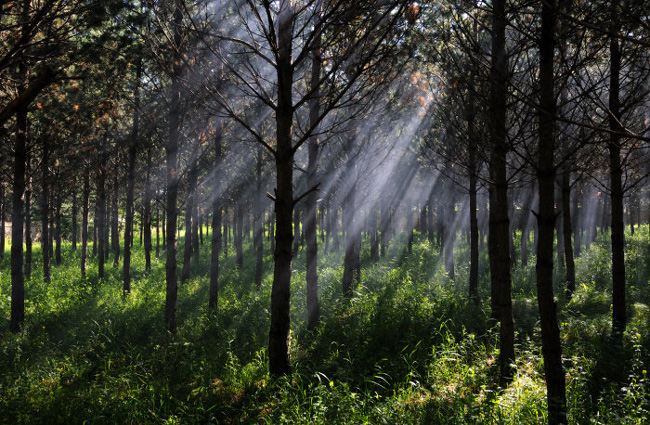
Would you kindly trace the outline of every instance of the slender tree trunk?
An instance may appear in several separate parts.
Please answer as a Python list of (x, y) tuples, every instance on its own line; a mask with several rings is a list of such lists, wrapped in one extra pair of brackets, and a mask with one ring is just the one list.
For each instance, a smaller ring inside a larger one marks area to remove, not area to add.
[(350, 164), (349, 167), (351, 185), (342, 205), (343, 228), (345, 229), (345, 246), (344, 269), (342, 284), (343, 293), (347, 298), (351, 298), (354, 281), (359, 282), (361, 276), (358, 272), (360, 235), (361, 230), (357, 223), (356, 204), (356, 192), (357, 188), (356, 181), (356, 164)]
[(370, 256), (371, 262), (376, 263), (379, 259), (379, 241), (380, 239), (378, 222), (379, 210), (373, 208), (369, 218), (370, 220)]
[(50, 158), (49, 151), (49, 142), (46, 136), (43, 139), (43, 148), (41, 164), (42, 173), (41, 174), (42, 179), (41, 183), (42, 187), (41, 208), (41, 224), (42, 228), (41, 237), (42, 264), (43, 268), (43, 278), (46, 283), (50, 283), (50, 268), (49, 231), (50, 180), (49, 165)]
[(555, 139), (555, 121), (556, 103), (554, 89), (554, 49), (556, 10), (556, 0), (542, 1), (541, 37), (539, 42), (540, 54), (540, 71), (539, 144), (537, 175), (539, 190), (538, 238), (536, 271), (538, 299), (542, 338), (542, 350), (547, 391), (548, 424), (563, 424), (567, 423), (566, 406), (565, 376), (562, 363), (562, 349), (557, 316), (557, 307), (553, 292), (553, 230), (555, 226), (555, 201), (554, 197), (555, 175), (554, 159)]
[[(78, 230), (78, 205), (77, 192), (73, 189), (71, 196), (72, 196), (71, 221), (71, 242), (72, 246), (71, 248), (72, 252), (76, 252), (77, 248)], [(75, 184), (76, 182), (76, 176), (75, 178)]]
[(581, 216), (581, 210), (579, 206), (579, 202), (581, 195), (580, 191), (580, 187), (578, 184), (574, 193), (572, 205), (572, 210), (574, 237), (574, 258), (581, 256), (582, 233), (583, 219)]
[(621, 151), (621, 110), (619, 97), (620, 85), (621, 55), (618, 34), (619, 11), (620, 5), (618, 0), (612, 0), (611, 5), (611, 25), (610, 54), (609, 125), (611, 131), (608, 145), (609, 157), (611, 212), (612, 279), (613, 285), (612, 320), (613, 333), (620, 335), (625, 331), (627, 319), (626, 314), (626, 284), (624, 254), (625, 241), (624, 232), (624, 220)]
[(314, 42), (312, 51), (311, 74), (310, 87), (312, 91), (312, 97), (309, 102), (309, 111), (310, 127), (314, 128), (314, 133), (308, 142), (307, 190), (312, 192), (307, 195), (304, 215), (305, 222), (304, 231), (306, 242), (306, 271), (307, 311), (307, 329), (314, 330), (320, 322), (320, 309), (318, 297), (318, 251), (317, 228), (317, 194), (316, 190), (318, 185), (318, 156), (320, 144), (316, 127), (320, 113), (320, 82), (322, 65), (321, 46), (320, 16), (322, 12), (322, 1), (318, 0), (314, 14), (315, 18), (315, 24)]
[(61, 207), (62, 202), (60, 188), (57, 188), (57, 192), (55, 198), (55, 229), (54, 233), (55, 243), (55, 263), (58, 267), (62, 262), (62, 255), (61, 248), (62, 242), (61, 219), (62, 218)]
[(137, 152), (139, 132), (140, 99), (139, 92), (139, 83), (141, 76), (141, 64), (139, 64), (136, 73), (136, 82), (134, 90), (134, 113), (130, 136), (127, 151), (127, 184), (126, 193), (125, 216), (124, 245), (122, 277), (122, 284), (123, 294), (128, 294), (131, 290), (131, 257), (133, 242), (134, 220), (134, 201), (135, 179)]
[(275, 200), (276, 230), (274, 258), (274, 277), (271, 296), (271, 323), (269, 335), (269, 359), (270, 375), (275, 376), (290, 374), (289, 358), (290, 304), (290, 292), (292, 261), (292, 248), (293, 186), (293, 168), (294, 152), (292, 144), (293, 109), (292, 97), (293, 85), (292, 43), (293, 35), (293, 6), (290, 0), (281, 0), (279, 4), (277, 65), (276, 65), (278, 85), (277, 89), (278, 97), (276, 112), (276, 150), (275, 154), (276, 170), (276, 196)]
[[(31, 226), (31, 197), (32, 193), (31, 186), (31, 178), (29, 176), (26, 180), (26, 187), (24, 199), (25, 205), (25, 255), (24, 272), (25, 280), (29, 280), (31, 276), (33, 255), (33, 246)], [(30, 159), (28, 155), (26, 166), (26, 174), (28, 177), (30, 173)]]
[(98, 208), (97, 199), (95, 196), (95, 202), (93, 210), (94, 210), (93, 229), (93, 241), (92, 252), (91, 254), (93, 258), (96, 257), (97, 253), (97, 242), (98, 236), (97, 238)]
[(185, 233), (183, 259), (183, 266), (181, 276), (181, 281), (185, 282), (189, 279), (191, 275), (192, 255), (193, 245), (192, 241), (193, 237), (193, 225), (192, 221), (194, 206), (196, 186), (197, 186), (198, 165), (195, 159), (193, 160), (187, 177), (188, 181), (186, 207), (184, 228), (185, 226)]
[(479, 235), (477, 213), (477, 157), (477, 146), (476, 139), (474, 105), (474, 98), (473, 95), (469, 102), (470, 110), (467, 120), (470, 133), (469, 138), (469, 165), (468, 169), (469, 179), (469, 211), (470, 233), (470, 263), (469, 286), (469, 296), (477, 305), (479, 301), (478, 288), (479, 256)]
[(82, 203), (82, 224), (81, 235), (82, 241), (80, 266), (81, 270), (81, 274), (84, 279), (86, 276), (86, 267), (88, 248), (88, 232), (89, 210), (90, 187), (89, 174), (89, 167), (84, 165), (83, 176)]
[(28, 112), (26, 106), (20, 108), (16, 114), (16, 132), (14, 144), (14, 164), (12, 206), (13, 204), (12, 219), (11, 268), (11, 306), (10, 331), (17, 334), (21, 329), (25, 314), (24, 305), (25, 295), (23, 261), (23, 239), (24, 213), (23, 197), (25, 190), (25, 170), (27, 159), (27, 122)]
[(105, 274), (104, 271), (104, 265), (106, 258), (106, 250), (107, 246), (105, 237), (106, 217), (106, 193), (105, 188), (106, 170), (102, 168), (99, 172), (97, 183), (97, 211), (96, 218), (97, 246), (98, 268), (98, 275), (99, 279), (103, 279)]
[(158, 205), (156, 203), (156, 254), (156, 258), (160, 258), (160, 209)]
[(576, 281), (575, 272), (575, 263), (573, 255), (572, 236), (573, 230), (572, 228), (571, 203), (570, 170), (568, 166), (565, 166), (563, 171), (562, 180), (562, 203), (563, 221), (564, 243), (564, 251), (566, 266), (566, 296), (570, 300), (575, 290)]
[(255, 201), (256, 205), (254, 213), (255, 221), (254, 230), (255, 234), (254, 238), (254, 242), (256, 253), (255, 284), (258, 291), (261, 287), (263, 270), (263, 241), (264, 219), (264, 209), (262, 203), (262, 163), (263, 147), (260, 145), (257, 152), (256, 169), (256, 190)]
[(520, 218), (521, 238), (520, 254), (521, 258), (521, 268), (528, 266), (528, 244), (530, 236), (530, 213), (534, 196), (534, 188), (532, 187), (527, 192)]
[[(215, 194), (212, 204), (212, 226), (211, 249), (210, 277), (209, 296), (209, 310), (216, 312), (218, 305), (219, 275), (219, 255), (221, 248), (221, 223), (222, 219), (221, 198), (221, 192)], [(222, 128), (218, 127), (215, 139), (215, 155), (216, 161), (215, 168), (219, 168), (222, 161)]]
[(152, 232), (151, 228), (152, 226), (151, 197), (151, 190), (150, 171), (152, 167), (151, 156), (151, 148), (149, 148), (147, 152), (147, 167), (145, 181), (145, 188), (143, 204), (144, 214), (144, 241), (145, 263), (145, 271), (151, 271)]
[(111, 195), (111, 248), (113, 252), (113, 266), (118, 268), (120, 256), (119, 222), (119, 212), (118, 208), (119, 190), (119, 182), (117, 173), (114, 173), (113, 188)]
[[(162, 238), (162, 249), (166, 254), (166, 243), (167, 239), (166, 238), (166, 226), (167, 220), (166, 211), (163, 207), (162, 216), (162, 222), (161, 226)], [(165, 200), (166, 198), (166, 190), (165, 192)]]
[(301, 221), (301, 208), (298, 206), (294, 206), (294, 233), (292, 257), (296, 257), (298, 253), (300, 245)]
[(493, 0), (492, 54), (490, 75), (491, 93), (491, 123), (490, 127), (491, 149), (489, 169), (492, 182), (490, 188), (490, 208), (488, 245), (490, 262), (492, 297), (492, 315), (500, 320), (500, 353), (499, 358), (502, 381), (508, 382), (512, 379), (514, 372), (513, 364), (515, 359), (514, 344), (514, 324), (512, 310), (511, 289), (509, 225), (508, 209), (509, 203), (507, 193), (508, 188), (506, 155), (508, 150), (506, 136), (507, 59), (506, 55), (505, 32), (506, 23), (505, 0)]
[(178, 156), (180, 132), (181, 98), (181, 88), (182, 60), (180, 52), (182, 36), (183, 0), (175, 0), (173, 16), (174, 26), (174, 42), (175, 52), (172, 67), (169, 119), (169, 126), (167, 142), (165, 147), (166, 153), (166, 170), (167, 184), (166, 211), (167, 216), (166, 229), (166, 290), (165, 313), (165, 324), (170, 332), (175, 333), (177, 328), (177, 261), (176, 256), (177, 252), (176, 239), (177, 215), (177, 202), (179, 182)]
[(407, 207), (406, 214), (407, 247), (408, 254), (412, 253), (413, 247), (414, 229), (413, 216), (413, 212), (412, 208), (409, 204)]
[(449, 279), (453, 280), (455, 279), (454, 248), (456, 232), (455, 219), (456, 215), (455, 210), (455, 193), (452, 189), (452, 193), (448, 197), (448, 204), (446, 207), (446, 213), (443, 218), (444, 222), (444, 233), (443, 240), (444, 248), (443, 248), (445, 263), (445, 268)]
[(241, 270), (243, 267), (243, 234), (244, 216), (242, 203), (238, 201), (235, 212), (233, 211), (234, 232), (233, 239), (236, 253), (235, 264), (237, 268)]

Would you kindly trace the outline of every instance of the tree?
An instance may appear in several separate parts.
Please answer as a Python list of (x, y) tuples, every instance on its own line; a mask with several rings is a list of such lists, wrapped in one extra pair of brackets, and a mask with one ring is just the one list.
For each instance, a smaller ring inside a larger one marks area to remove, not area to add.
[(507, 193), (508, 187), (506, 155), (508, 150), (506, 126), (508, 74), (507, 76), (506, 29), (507, 20), (504, 0), (495, 0), (492, 4), (492, 52), (490, 74), (490, 158), (489, 162), (490, 184), (489, 192), (490, 198), (488, 245), (491, 277), (492, 315), (500, 321), (500, 355), (499, 360), (502, 379), (506, 381), (511, 380), (514, 372), (513, 363), (515, 358), (514, 345), (514, 324), (512, 312), (509, 237), (508, 197)]
[(537, 280), (538, 303), (542, 334), (542, 346), (547, 392), (548, 420), (549, 424), (566, 424), (566, 401), (565, 376), (562, 364), (562, 352), (556, 305), (553, 292), (553, 237), (555, 225), (555, 167), (554, 163), (555, 143), (555, 123), (556, 103), (554, 77), (554, 60), (557, 1), (542, 1), (541, 35), (539, 41), (539, 61), (540, 65), (539, 82), (540, 99), (539, 110), (539, 142), (537, 168), (537, 178), (539, 189), (539, 201), (536, 274)]

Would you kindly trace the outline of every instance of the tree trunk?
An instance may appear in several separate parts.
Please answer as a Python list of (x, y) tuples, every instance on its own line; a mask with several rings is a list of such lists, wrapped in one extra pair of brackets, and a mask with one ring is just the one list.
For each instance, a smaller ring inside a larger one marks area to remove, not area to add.
[(195, 195), (197, 183), (198, 171), (198, 165), (195, 159), (191, 163), (187, 179), (188, 179), (187, 196), (184, 227), (185, 227), (184, 249), (183, 256), (183, 266), (181, 276), (181, 281), (185, 282), (190, 278), (191, 274), (193, 243), (193, 211), (195, 207)]
[(488, 246), (490, 261), (492, 304), (492, 315), (500, 320), (500, 353), (499, 358), (502, 381), (508, 382), (512, 379), (514, 371), (513, 364), (515, 359), (514, 344), (514, 324), (512, 312), (509, 237), (510, 233), (508, 211), (509, 203), (507, 193), (508, 188), (506, 155), (508, 150), (506, 136), (507, 59), (505, 45), (505, 29), (507, 21), (505, 11), (505, 0), (493, 0), (492, 56), (490, 73), (491, 95), (491, 123), (490, 127), (491, 149), (489, 169), (491, 178), (490, 193), (489, 226)]
[[(209, 296), (209, 310), (216, 312), (218, 305), (219, 275), (219, 255), (221, 248), (221, 223), (222, 219), (221, 198), (221, 192), (218, 190), (212, 202), (212, 226), (211, 249), (210, 277)], [(222, 160), (222, 129), (218, 127), (215, 139), (215, 168), (220, 167)]]
[(55, 230), (54, 234), (55, 242), (55, 263), (57, 266), (62, 264), (62, 255), (61, 248), (62, 242), (61, 219), (62, 218), (61, 207), (62, 201), (60, 188), (57, 188), (57, 191), (55, 199)]
[(12, 219), (11, 268), (11, 306), (10, 331), (16, 333), (20, 331), (25, 317), (24, 302), (25, 296), (23, 266), (23, 238), (24, 212), (23, 197), (25, 189), (25, 170), (27, 158), (27, 120), (28, 112), (26, 106), (20, 108), (16, 114), (16, 132), (14, 146), (14, 164), (12, 206), (13, 204)]
[(443, 248), (446, 273), (451, 281), (455, 279), (454, 251), (454, 247), (456, 232), (456, 228), (455, 219), (456, 215), (455, 210), (455, 193), (452, 188), (452, 192), (448, 197), (448, 204), (445, 209), (445, 214), (443, 218), (444, 223), (443, 240), (444, 247)]
[(50, 159), (49, 150), (49, 143), (47, 137), (43, 137), (43, 150), (41, 164), (42, 173), (41, 174), (42, 178), (41, 217), (41, 224), (42, 228), (41, 237), (42, 264), (43, 268), (43, 276), (44, 282), (49, 283), (50, 281), (50, 261), (49, 238), (50, 186), (50, 182), (49, 163)]
[(610, 56), (609, 127), (611, 131), (608, 145), (609, 157), (611, 212), (612, 281), (613, 285), (612, 320), (613, 334), (622, 335), (626, 327), (626, 284), (624, 254), (625, 241), (624, 234), (624, 220), (621, 151), (621, 136), (622, 130), (620, 122), (621, 118), (619, 94), (620, 86), (621, 52), (618, 38), (619, 0), (612, 0), (611, 5), (611, 25)]
[(172, 69), (169, 118), (169, 129), (167, 141), (165, 148), (166, 152), (166, 170), (167, 184), (166, 211), (167, 215), (166, 232), (166, 263), (165, 268), (166, 276), (165, 324), (170, 332), (175, 333), (177, 328), (177, 265), (176, 252), (177, 201), (179, 182), (178, 157), (180, 130), (181, 98), (181, 86), (182, 60), (180, 51), (182, 36), (183, 4), (182, 0), (175, 0), (173, 13), (174, 29), (174, 45), (175, 51)]
[(263, 241), (264, 219), (264, 209), (262, 203), (262, 163), (263, 147), (260, 145), (257, 152), (256, 169), (256, 189), (254, 214), (255, 220), (254, 230), (255, 234), (254, 239), (254, 243), (256, 254), (255, 281), (255, 285), (258, 290), (261, 289), (263, 269)]
[(469, 179), (469, 211), (470, 233), (470, 262), (469, 285), (469, 296), (477, 305), (479, 301), (478, 286), (479, 258), (479, 235), (477, 215), (477, 160), (476, 158), (478, 149), (476, 139), (474, 105), (475, 100), (473, 95), (469, 102), (470, 108), (467, 119), (469, 131), (469, 165), (468, 169)]
[(292, 257), (296, 257), (297, 256), (300, 246), (301, 220), (301, 208), (298, 206), (294, 206), (294, 233)]
[(96, 227), (97, 237), (98, 276), (100, 280), (104, 278), (104, 265), (106, 257), (106, 241), (105, 237), (106, 217), (106, 198), (105, 183), (106, 169), (100, 168), (97, 183), (97, 200)]
[(574, 193), (572, 205), (572, 218), (574, 234), (574, 258), (581, 256), (582, 233), (583, 219), (581, 216), (581, 210), (579, 207), (579, 200), (581, 196), (580, 190), (580, 186), (576, 186)]
[[(25, 255), (24, 272), (25, 280), (29, 280), (31, 276), (33, 255), (33, 246), (31, 226), (31, 197), (32, 193), (31, 186), (31, 177), (27, 177), (26, 182), (26, 187), (24, 199), (25, 205), (25, 236), (24, 234), (25, 242)], [(26, 175), (30, 176), (30, 159), (28, 154), (26, 165)]]
[(156, 202), (156, 254), (156, 258), (160, 258), (160, 209)]
[(372, 263), (376, 263), (379, 259), (379, 242), (380, 238), (378, 221), (379, 217), (379, 210), (373, 208), (369, 218), (370, 222), (370, 258)]
[(139, 91), (139, 83), (141, 75), (141, 66), (139, 63), (136, 73), (136, 79), (134, 91), (134, 113), (127, 151), (127, 184), (126, 193), (125, 216), (124, 245), (122, 277), (122, 284), (123, 294), (128, 294), (131, 290), (131, 256), (133, 243), (134, 225), (134, 201), (135, 179), (137, 152), (137, 148), (139, 133), (140, 100)]
[(151, 156), (151, 149), (149, 148), (147, 152), (147, 166), (145, 182), (145, 187), (143, 203), (144, 217), (144, 241), (145, 263), (145, 271), (151, 271), (152, 232), (151, 228), (152, 226), (151, 197), (151, 190), (150, 171), (152, 167)]
[(565, 166), (563, 171), (562, 180), (562, 203), (563, 221), (564, 243), (564, 251), (566, 266), (566, 297), (570, 300), (575, 290), (576, 281), (575, 272), (575, 263), (573, 255), (572, 236), (573, 231), (572, 226), (571, 201), (570, 170), (568, 166)]
[(412, 253), (413, 245), (414, 232), (413, 213), (412, 207), (408, 204), (406, 211), (406, 215), (407, 247), (408, 254)]
[[(72, 252), (76, 252), (77, 248), (78, 230), (78, 217), (77, 219), (78, 211), (78, 207), (77, 194), (75, 190), (73, 189), (71, 194), (72, 198), (71, 219), (71, 244), (72, 244), (71, 248)], [(75, 185), (76, 183), (76, 175), (75, 177)]]
[(111, 248), (113, 252), (113, 266), (118, 268), (120, 256), (120, 246), (119, 223), (119, 212), (118, 208), (119, 190), (118, 172), (114, 172), (113, 188), (111, 202)]
[(539, 146), (537, 174), (539, 189), (538, 238), (536, 271), (538, 299), (542, 338), (542, 350), (547, 391), (548, 424), (565, 424), (567, 420), (566, 413), (566, 401), (565, 378), (562, 362), (562, 351), (560, 333), (557, 318), (557, 306), (555, 302), (553, 291), (553, 232), (555, 225), (555, 202), (554, 198), (555, 184), (554, 152), (555, 146), (555, 121), (556, 103), (554, 91), (554, 48), (556, 9), (556, 0), (549, 0), (542, 3), (541, 37), (539, 42), (540, 54), (540, 67)]
[(276, 229), (274, 260), (275, 266), (271, 297), (271, 323), (269, 335), (269, 366), (271, 376), (288, 375), (291, 370), (289, 359), (290, 303), (290, 291), (292, 260), (292, 229), (293, 207), (293, 164), (294, 154), (292, 142), (293, 109), (292, 96), (293, 74), (292, 53), (293, 7), (290, 0), (281, 0), (279, 6), (278, 30), (277, 79), (276, 138), (276, 197), (275, 201)]
[(236, 255), (235, 262), (236, 267), (240, 270), (243, 268), (243, 243), (244, 209), (241, 202), (238, 202), (233, 216), (235, 225), (233, 230), (234, 232), (233, 239), (235, 250)]
[(354, 281), (359, 282), (360, 278), (359, 269), (358, 271), (361, 231), (360, 226), (358, 226), (356, 198), (357, 185), (356, 164), (349, 164), (349, 179), (351, 183), (342, 205), (342, 211), (343, 227), (345, 230), (345, 246), (344, 269), (342, 284), (343, 295), (351, 299)]
[(82, 241), (80, 266), (82, 278), (86, 278), (86, 267), (88, 247), (88, 232), (89, 210), (90, 184), (89, 177), (89, 167), (84, 165), (83, 176), (82, 203), (82, 224), (81, 235)]

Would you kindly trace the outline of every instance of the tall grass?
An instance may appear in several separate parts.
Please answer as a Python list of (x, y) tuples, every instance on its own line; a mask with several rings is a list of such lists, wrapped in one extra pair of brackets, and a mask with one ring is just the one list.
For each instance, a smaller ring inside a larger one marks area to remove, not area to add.
[[(341, 295), (342, 253), (331, 253), (321, 256), (319, 275), (322, 323), (315, 332), (306, 331), (306, 296), (303, 250), (294, 261), (291, 349), (294, 372), (283, 379), (269, 379), (266, 349), (268, 335), (272, 257), (267, 251), (263, 288), (255, 290), (252, 246), (247, 246), (243, 269), (234, 268), (234, 253), (222, 258), (221, 289), (217, 315), (207, 314), (209, 245), (204, 245), (192, 279), (179, 286), (179, 330), (174, 336), (166, 332), (163, 321), (164, 289), (164, 259), (153, 259), (152, 271), (145, 274), (143, 253), (136, 243), (134, 254), (132, 294), (122, 296), (119, 268), (107, 265), (107, 276), (100, 282), (92, 262), (85, 280), (80, 277), (77, 257), (66, 245), (63, 265), (53, 267), (52, 284), (43, 284), (39, 250), (35, 251), (34, 273), (26, 285), (26, 322), (23, 332), (15, 335), (3, 330), (0, 334), (0, 423), (219, 423), (464, 424), (536, 424), (545, 421), (545, 394), (534, 281), (534, 258), (527, 267), (513, 266), (514, 307), (517, 330), (517, 375), (508, 388), (498, 387), (496, 324), (489, 320), (489, 281), (487, 257), (480, 257), (480, 292), (483, 301), (477, 306), (467, 300), (469, 251), (462, 241), (456, 250), (456, 280), (447, 278), (436, 248), (418, 233), (410, 255), (398, 239), (381, 261), (373, 265), (364, 251), (362, 278), (351, 300)], [(647, 225), (628, 237), (626, 258), (629, 284), (630, 321), (623, 348), (616, 352), (609, 342), (611, 284), (606, 234), (599, 239), (577, 260), (578, 288), (570, 303), (558, 297), (568, 388), (569, 418), (576, 423), (644, 423), (650, 407), (650, 389), (647, 376), (650, 342), (650, 240)], [(9, 259), (0, 264), (0, 314), (8, 321), (10, 302)], [(558, 271), (558, 295), (561, 288), (561, 275)]]

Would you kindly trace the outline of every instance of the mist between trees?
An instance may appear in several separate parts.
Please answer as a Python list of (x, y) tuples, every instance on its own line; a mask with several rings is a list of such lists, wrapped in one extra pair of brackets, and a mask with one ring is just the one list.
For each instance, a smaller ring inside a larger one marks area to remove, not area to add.
[[(566, 307), (577, 290), (576, 261), (604, 233), (611, 238), (611, 328), (606, 338), (622, 350), (629, 343), (625, 240), (649, 222), (649, 17), (643, 2), (550, 0), (530, 3), (495, 1), (410, 2), (401, 0), (339, 1), (313, 0), (149, 1), (24, 1), (0, 5), (1, 151), (0, 172), (0, 261), (11, 276), (9, 330), (19, 334), (31, 318), (24, 313), (34, 278), (57, 286), (51, 271), (72, 255), (82, 279), (96, 285), (120, 285), (126, 299), (133, 289), (134, 251), (141, 244), (147, 274), (160, 257), (165, 263), (165, 298), (160, 320), (172, 336), (179, 329), (179, 284), (205, 276), (206, 312), (218, 317), (225, 262), (230, 250), (239, 271), (251, 264), (256, 292), (270, 284), (267, 356), (270, 377), (292, 374), (291, 309), (296, 272), (304, 273), (306, 316), (298, 318), (311, 333), (322, 329), (320, 265), (324, 257), (340, 252), (340, 303), (348, 303), (364, 291), (364, 268), (381, 262), (396, 245), (409, 255), (419, 239), (439, 254), (446, 283), (462, 289), (469, 304), (485, 307), (486, 319), (498, 332), (498, 385), (507, 389), (517, 373), (517, 317), (513, 313), (513, 275), (534, 264), (538, 314), (549, 423), (567, 423), (567, 394), (559, 309)], [(458, 264), (457, 246), (468, 247), (467, 264)], [(478, 267), (487, 252), (489, 270)]]

